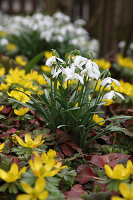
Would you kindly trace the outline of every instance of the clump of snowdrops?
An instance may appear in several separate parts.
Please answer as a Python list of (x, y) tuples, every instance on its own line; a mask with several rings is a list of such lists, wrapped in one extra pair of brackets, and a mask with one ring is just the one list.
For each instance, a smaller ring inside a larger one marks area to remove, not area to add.
[[(117, 92), (115, 92), (111, 82), (114, 82), (118, 87), (121, 84), (115, 79), (111, 78), (110, 72), (106, 70), (100, 73), (98, 65), (90, 59), (81, 56), (79, 51), (75, 50), (69, 53), (64, 60), (61, 59), (57, 51), (53, 49), (53, 56), (49, 58), (46, 62), (47, 66), (51, 67), (51, 76), (50, 78), (43, 74), (49, 85), (48, 89), (45, 89), (43, 94), (37, 98), (33, 98), (32, 96), (28, 95), (30, 97), (30, 101), (26, 103), (20, 103), (26, 106), (35, 111), (38, 115), (42, 117), (46, 123), (47, 127), (53, 130), (59, 129), (63, 129), (67, 133), (73, 135), (78, 145), (87, 151), (88, 145), (96, 139), (109, 132), (118, 131), (123, 131), (120, 127), (115, 126), (118, 122), (118, 117), (120, 122), (131, 117), (125, 116), (120, 116), (104, 119), (100, 117), (104, 114), (102, 106), (104, 105), (117, 96), (124, 100), (123, 95)], [(93, 128), (97, 128), (98, 134), (91, 138), (89, 138), (89, 134)], [(110, 88), (109, 92), (105, 93), (106, 88)], [(100, 79), (100, 85), (97, 91), (97, 87)], [(115, 119), (114, 125), (112, 123)], [(107, 126), (106, 121), (108, 121)]]

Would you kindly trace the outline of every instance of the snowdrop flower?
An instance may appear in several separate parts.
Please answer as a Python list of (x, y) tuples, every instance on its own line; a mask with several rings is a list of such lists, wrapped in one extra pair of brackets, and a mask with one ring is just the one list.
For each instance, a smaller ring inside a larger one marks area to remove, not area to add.
[(122, 94), (119, 93), (112, 90), (111, 91), (107, 93), (103, 96), (103, 101), (105, 99), (110, 100), (114, 97), (113, 96), (117, 95), (123, 99), (124, 100), (125, 99)]
[(82, 19), (78, 19), (73, 23), (77, 26), (85, 26), (86, 25), (86, 21)]
[(78, 67), (79, 69), (83, 70), (82, 66), (86, 64), (87, 62), (87, 58), (80, 56), (75, 56), (74, 63), (74, 65)]
[(47, 58), (46, 65), (50, 67), (52, 65), (57, 63), (56, 58), (57, 57), (54, 56), (50, 57), (48, 60)]
[(70, 80), (68, 79), (73, 80), (79, 81), (78, 80), (82, 83), (80, 84), (84, 84), (83, 77), (81, 76), (77, 73), (75, 73), (75, 67), (73, 64), (71, 68), (68, 67), (66, 68), (62, 71), (62, 74), (66, 76), (66, 77), (65, 81)]
[(120, 48), (124, 48), (126, 44), (126, 42), (124, 41), (120, 41), (118, 44), (119, 49)]
[(132, 42), (129, 47), (130, 47), (131, 50), (133, 50), (133, 42)]
[(3, 46), (10, 44), (9, 43), (7, 39), (6, 38), (2, 38), (0, 41), (0, 45)]
[[(117, 80), (110, 77), (108, 77), (106, 78), (105, 79), (101, 81), (100, 85), (103, 86), (107, 84), (111, 85), (113, 81), (117, 86), (120, 86), (119, 80), (118, 82)], [(108, 86), (107, 85), (107, 87), (108, 87)]]
[(48, 60), (47, 58), (46, 65), (50, 67), (52, 65), (57, 63), (57, 59), (58, 60), (63, 63), (64, 61), (61, 59), (54, 56), (50, 57)]
[(99, 68), (97, 64), (90, 60), (88, 60), (86, 64), (86, 65), (85, 69), (80, 73), (83, 74), (87, 74), (87, 77), (91, 77), (90, 78), (98, 80), (99, 76), (100, 78), (100, 73)]
[[(62, 69), (60, 68), (58, 70), (56, 68), (53, 68), (51, 69), (51, 73), (53, 76), (52, 76), (53, 79), (55, 77), (57, 78), (60, 73), (62, 72)], [(57, 70), (57, 71), (56, 71)]]

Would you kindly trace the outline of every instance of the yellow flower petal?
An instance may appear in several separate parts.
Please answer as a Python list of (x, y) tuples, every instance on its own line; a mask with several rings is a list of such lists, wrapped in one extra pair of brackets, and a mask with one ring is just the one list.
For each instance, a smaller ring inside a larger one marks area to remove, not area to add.
[(44, 189), (46, 184), (46, 182), (44, 178), (38, 178), (35, 183), (35, 190), (37, 193), (41, 193)]
[(112, 200), (126, 200), (126, 199), (119, 197), (115, 196), (110, 199)]
[(24, 147), (28, 147), (29, 146), (25, 143), (24, 143), (22, 139), (17, 136), (16, 137), (17, 141), (20, 145)]
[(105, 163), (104, 168), (106, 173), (108, 177), (113, 178), (113, 172), (110, 166), (106, 164)]
[(13, 163), (8, 173), (12, 175), (17, 176), (18, 172), (19, 168), (18, 170), (18, 165), (15, 163)]
[(29, 194), (32, 193), (33, 189), (30, 185), (24, 182), (21, 182), (21, 185), (25, 192)]
[(37, 197), (41, 200), (46, 200), (48, 196), (49, 193), (47, 192), (49, 191), (45, 191), (43, 192)]
[(4, 170), (0, 169), (0, 178), (6, 181), (6, 180), (8, 176), (6, 172)]
[(0, 109), (0, 111), (2, 111), (4, 106), (1, 106)]
[(42, 167), (42, 163), (41, 159), (39, 155), (36, 155), (33, 162), (35, 164), (33, 164), (35, 169), (38, 171), (40, 171), (40, 170)]
[(3, 142), (0, 146), (0, 152), (2, 152), (5, 144)]
[(34, 140), (34, 144), (37, 145), (39, 145), (42, 139), (42, 135), (38, 135)]
[(31, 200), (32, 196), (27, 194), (21, 194), (17, 196), (16, 199), (17, 200)]
[(26, 134), (25, 135), (25, 141), (28, 145), (28, 143), (33, 143), (33, 141), (30, 134), (28, 133)]
[(119, 188), (120, 192), (124, 198), (128, 199), (129, 195), (130, 195), (130, 191), (127, 184), (123, 183), (120, 183)]
[(26, 172), (27, 168), (28, 167), (23, 167), (19, 172), (19, 176), (20, 178), (22, 174)]
[(54, 158), (56, 155), (56, 151), (51, 149), (50, 149), (47, 154), (48, 156), (49, 157)]

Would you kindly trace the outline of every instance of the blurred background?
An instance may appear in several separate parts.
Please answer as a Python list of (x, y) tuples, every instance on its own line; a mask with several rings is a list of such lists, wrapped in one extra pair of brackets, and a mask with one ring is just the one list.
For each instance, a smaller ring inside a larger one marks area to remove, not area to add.
[(74, 0), (68, 0), (64, 1), (60, 0), (0, 0), (0, 12), (12, 15), (14, 14), (25, 15), (31, 15), (36, 12), (40, 12), (45, 14), (52, 15), (57, 11), (60, 11), (69, 16), (72, 22), (79, 18), (86, 20), (85, 28), (89, 33), (90, 37), (98, 39), (100, 44), (99, 51), (99, 57), (111, 58), (115, 54), (119, 51), (119, 47), (118, 43), (121, 41), (120, 46), (124, 47), (122, 52), (124, 57), (127, 56), (129, 46), (132, 42), (133, 38), (133, 18), (132, 14), (133, 6), (133, 0)]

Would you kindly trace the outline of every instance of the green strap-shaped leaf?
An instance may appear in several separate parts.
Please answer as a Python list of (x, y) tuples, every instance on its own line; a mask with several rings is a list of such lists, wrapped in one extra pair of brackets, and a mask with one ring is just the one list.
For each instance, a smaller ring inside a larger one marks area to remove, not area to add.
[(44, 54), (44, 52), (42, 52), (38, 54), (25, 66), (26, 73), (29, 73), (30, 71), (33, 67), (35, 65), (43, 58)]

